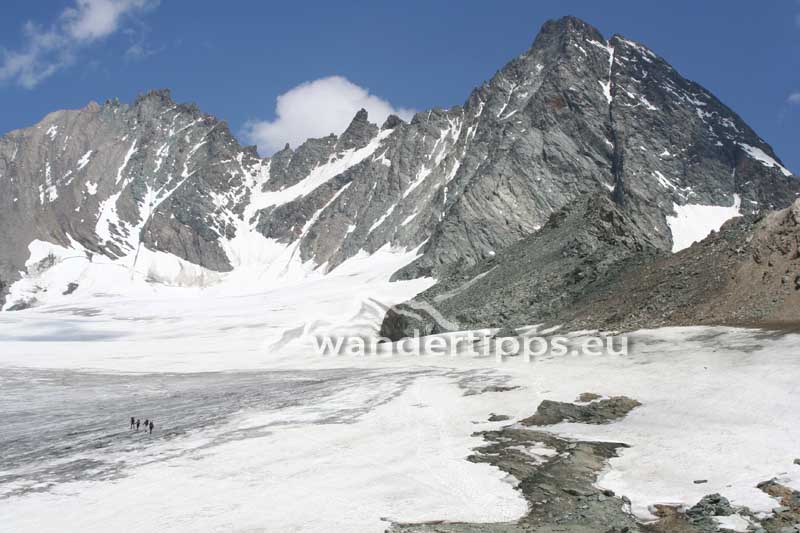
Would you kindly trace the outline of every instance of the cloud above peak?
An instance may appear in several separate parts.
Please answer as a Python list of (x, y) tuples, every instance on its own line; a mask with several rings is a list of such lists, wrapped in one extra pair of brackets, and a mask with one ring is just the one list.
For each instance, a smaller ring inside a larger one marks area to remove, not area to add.
[(73, 5), (64, 9), (49, 27), (45, 27), (31, 21), (25, 23), (22, 28), (23, 44), (18, 50), (0, 49), (0, 82), (12, 82), (29, 89), (34, 87), (59, 70), (71, 65), (79, 51), (89, 45), (113, 34), (119, 29), (126, 16), (147, 11), (158, 6), (159, 0), (76, 0)]
[(795, 105), (800, 105), (800, 91), (796, 91), (791, 93), (790, 93), (786, 101), (788, 104)]
[(274, 119), (266, 121), (251, 121), (245, 124), (243, 135), (248, 142), (258, 145), (262, 155), (269, 155), (282, 148), (287, 143), (295, 147), (310, 138), (326, 136), (331, 133), (339, 134), (344, 131), (357, 112), (363, 108), (368, 112), (369, 120), (380, 125), (390, 114), (395, 114), (408, 121), (413, 115), (415, 110), (404, 108), (397, 108), (384, 99), (372, 94), (366, 89), (341, 76), (330, 76), (301, 84), (278, 96), (276, 102)]

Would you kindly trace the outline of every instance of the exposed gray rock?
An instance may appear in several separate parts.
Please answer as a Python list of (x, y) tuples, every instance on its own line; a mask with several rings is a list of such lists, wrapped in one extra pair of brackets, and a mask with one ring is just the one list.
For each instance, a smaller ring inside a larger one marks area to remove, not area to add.
[(582, 403), (587, 403), (602, 398), (602, 396), (598, 394), (590, 392), (585, 392), (580, 394), (576, 401)]
[(705, 496), (696, 504), (687, 511), (687, 515), (691, 518), (697, 520), (708, 517), (717, 516), (728, 516), (733, 514), (734, 510), (728, 500), (717, 493)]
[(800, 522), (800, 492), (781, 484), (774, 479), (757, 484), (757, 487), (770, 496), (776, 499), (779, 504), (773, 510), (773, 514), (760, 524), (767, 532), (781, 532), (786, 530), (786, 528), (795, 528)]
[(258, 163), (256, 155), (240, 148), (224, 123), (198, 111), (194, 106), (173, 103), (167, 91), (155, 91), (141, 96), (130, 106), (111, 101), (101, 106), (93, 102), (81, 110), (52, 112), (34, 127), (12, 132), (0, 138), (0, 244), (2, 255), (0, 277), (14, 281), (28, 256), (28, 245), (34, 238), (67, 246), (72, 239), (91, 251), (113, 257), (134, 253), (139, 243), (152, 249), (164, 251), (214, 270), (230, 270), (231, 264), (217, 242), (224, 231), (223, 217), (234, 210), (237, 195), (244, 193), (241, 167)]
[(519, 386), (515, 386), (493, 385), (485, 387), (481, 390), (481, 393), (494, 392), (507, 392), (513, 390), (519, 389)]
[(24, 300), (13, 304), (7, 308), (7, 311), (21, 311), (32, 307), (37, 302), (34, 300)]
[(69, 282), (71, 283), (68, 283), (67, 287), (63, 293), (63, 295), (69, 295), (73, 293), (78, 289), (79, 285), (79, 284), (73, 282)]
[(338, 140), (337, 144), (337, 148), (345, 150), (352, 149), (357, 149), (366, 146), (377, 134), (379, 129), (376, 125), (369, 122), (367, 111), (362, 108), (355, 116), (348, 127), (342, 134)]
[[(491, 464), (519, 480), (518, 489), (529, 503), (529, 512), (518, 521), (494, 523), (457, 523), (438, 521), (409, 524), (394, 523), (386, 532), (429, 533), (519, 533), (535, 531), (540, 532), (595, 533), (599, 531), (636, 532), (647, 531), (624, 509), (623, 500), (611, 494), (600, 499), (593, 485), (598, 474), (611, 458), (617, 455), (617, 449), (627, 447), (618, 443), (572, 442), (545, 433), (509, 427), (501, 430), (479, 433), (488, 442), (468, 458), (471, 462)], [(519, 450), (529, 445), (545, 446), (559, 453), (538, 461)]]
[(430, 314), (419, 310), (432, 307), (460, 328), (497, 327), (508, 324), (523, 325), (552, 320), (585, 294), (605, 286), (620, 268), (634, 258), (650, 261), (663, 253), (628, 212), (604, 195), (590, 197), (567, 207), (554, 214), (539, 232), (516, 243), (470, 268), (462, 270), (452, 269), (433, 287), (415, 297), (413, 302), (395, 307), (388, 312), (381, 329), (381, 335), (394, 339), (420, 334), (425, 335), (445, 331), (443, 324)]
[(800, 271), (800, 218), (793, 214), (800, 205), (799, 199), (789, 208), (757, 217), (743, 217), (727, 222), (717, 233), (679, 253), (650, 262), (632, 262), (618, 272), (607, 285), (578, 299), (570, 310), (565, 310), (559, 318), (565, 327), (581, 329), (587, 326), (624, 330), (671, 325), (710, 324), (781, 327), (794, 327), (800, 320), (800, 293), (785, 275)]
[(529, 426), (544, 426), (565, 422), (595, 424), (605, 424), (624, 417), (632, 410), (641, 405), (638, 401), (622, 396), (618, 396), (589, 403), (585, 405), (577, 405), (570, 403), (545, 400), (541, 402), (535, 414), (520, 421), (521, 424)]
[(400, 119), (397, 115), (391, 114), (387, 118), (381, 128), (386, 130), (393, 129), (403, 123), (402, 119)]

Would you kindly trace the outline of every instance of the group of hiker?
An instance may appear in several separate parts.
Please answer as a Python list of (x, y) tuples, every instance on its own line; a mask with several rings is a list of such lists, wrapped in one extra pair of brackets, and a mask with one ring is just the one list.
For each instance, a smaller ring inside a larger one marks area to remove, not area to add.
[[(131, 416), (130, 421), (130, 429), (133, 430), (139, 431), (141, 423), (140, 419)], [(150, 434), (152, 434), (154, 427), (154, 421), (146, 419), (144, 422), (144, 431), (149, 431)]]

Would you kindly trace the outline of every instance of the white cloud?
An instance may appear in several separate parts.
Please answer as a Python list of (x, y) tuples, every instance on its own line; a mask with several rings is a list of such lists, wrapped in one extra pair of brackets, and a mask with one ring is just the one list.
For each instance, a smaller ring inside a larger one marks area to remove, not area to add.
[(790, 94), (787, 98), (787, 103), (793, 105), (800, 105), (800, 91), (798, 91)]
[(144, 43), (136, 42), (127, 48), (124, 54), (125, 59), (132, 61), (140, 61), (158, 53), (158, 50), (145, 46)]
[(22, 30), (25, 44), (18, 50), (0, 50), (0, 82), (12, 81), (26, 88), (32, 88), (55, 72), (72, 64), (78, 51), (89, 44), (109, 36), (118, 30), (125, 17), (137, 12), (143, 12), (158, 5), (158, 0), (75, 0), (75, 4), (63, 10), (52, 25), (47, 29), (33, 22), (24, 23)]
[(338, 134), (345, 130), (356, 113), (362, 108), (367, 110), (370, 122), (380, 124), (391, 114), (395, 114), (408, 121), (413, 116), (414, 110), (403, 108), (396, 108), (386, 101), (341, 76), (331, 76), (298, 85), (277, 97), (274, 121), (249, 121), (244, 128), (244, 137), (250, 142), (257, 144), (263, 155), (271, 154), (282, 148), (287, 142), (296, 147), (308, 138), (325, 136), (331, 133)]

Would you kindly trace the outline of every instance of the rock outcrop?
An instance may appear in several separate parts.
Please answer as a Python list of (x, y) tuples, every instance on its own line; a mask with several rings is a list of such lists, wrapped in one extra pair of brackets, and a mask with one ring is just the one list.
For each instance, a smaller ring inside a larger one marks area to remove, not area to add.
[(800, 323), (800, 199), (788, 208), (767, 213), (759, 217), (743, 217), (729, 221), (720, 230), (701, 242), (672, 256), (660, 258), (654, 262), (643, 262), (620, 271), (613, 282), (601, 291), (586, 295), (561, 316), (567, 326), (579, 328), (586, 324), (595, 327), (626, 330), (673, 325), (720, 324), (747, 326), (797, 327)]

